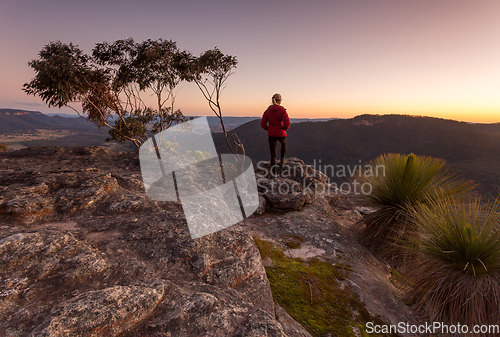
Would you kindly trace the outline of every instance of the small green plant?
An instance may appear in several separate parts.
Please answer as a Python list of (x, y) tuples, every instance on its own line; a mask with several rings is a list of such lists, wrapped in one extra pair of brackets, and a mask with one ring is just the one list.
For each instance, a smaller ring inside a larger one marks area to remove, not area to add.
[(372, 192), (362, 197), (366, 206), (376, 208), (374, 212), (365, 217), (363, 221), (365, 225), (361, 233), (363, 243), (374, 251), (379, 252), (384, 257), (390, 259), (401, 249), (394, 244), (398, 242), (410, 232), (414, 231), (415, 227), (410, 218), (410, 209), (418, 204), (424, 204), (429, 201), (438, 200), (446, 197), (464, 195), (473, 190), (474, 184), (461, 178), (446, 168), (444, 160), (426, 156), (394, 154), (385, 154), (373, 160), (366, 167), (378, 168), (376, 173), (368, 172), (361, 174), (361, 184), (370, 184)]
[(419, 228), (419, 235), (412, 238), (412, 250), (415, 257), (408, 267), (409, 274), (413, 282), (413, 287), (409, 294), (409, 299), (421, 306), (431, 321), (441, 321), (451, 323), (461, 322), (470, 326), (474, 324), (492, 324), (500, 321), (500, 205), (498, 201), (492, 204), (482, 204), (476, 198), (465, 203), (448, 199), (438, 200), (420, 207), (412, 213)]

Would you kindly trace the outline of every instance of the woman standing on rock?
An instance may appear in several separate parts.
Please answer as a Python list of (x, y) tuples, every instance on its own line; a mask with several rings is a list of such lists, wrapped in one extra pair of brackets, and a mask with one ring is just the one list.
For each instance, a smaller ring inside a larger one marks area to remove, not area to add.
[(286, 130), (288, 130), (290, 126), (290, 121), (286, 109), (280, 105), (282, 101), (282, 98), (280, 94), (274, 94), (272, 97), (272, 105), (269, 106), (264, 113), (261, 120), (261, 127), (267, 131), (271, 155), (271, 173), (275, 175), (274, 169), (275, 171), (277, 152), (277, 142), (281, 142), (281, 158), (279, 164), (282, 165), (286, 163), (285, 157), (286, 149), (286, 137), (287, 135)]

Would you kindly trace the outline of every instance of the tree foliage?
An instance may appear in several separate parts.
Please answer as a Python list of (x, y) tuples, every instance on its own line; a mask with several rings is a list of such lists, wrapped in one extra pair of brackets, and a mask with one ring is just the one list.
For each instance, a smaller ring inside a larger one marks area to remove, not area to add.
[[(173, 40), (147, 40), (139, 43), (130, 38), (109, 43), (105, 42), (96, 44), (89, 56), (72, 43), (64, 44), (59, 41), (51, 42), (40, 51), (38, 59), (29, 62), (36, 75), (30, 82), (23, 85), (23, 90), (28, 94), (38, 96), (50, 107), (68, 107), (100, 127), (109, 127), (110, 140), (120, 142), (131, 141), (138, 147), (152, 134), (159, 132), (174, 124), (187, 120), (180, 109), (174, 110), (175, 90), (181, 81), (195, 81), (199, 87), (208, 89), (202, 92), (209, 101), (211, 108), (223, 122), (219, 99), (223, 84), (231, 74), (237, 59), (233, 56), (226, 56), (216, 48), (203, 53), (199, 58), (193, 57), (189, 51), (180, 51)], [(154, 107), (148, 105), (143, 98), (147, 95), (154, 95), (156, 102)], [(210, 91), (204, 78), (211, 78), (214, 85), (213, 91)], [(81, 109), (75, 108), (75, 103), (81, 103)]]
[(58, 42), (51, 42), (42, 49), (39, 54), (40, 59), (29, 62), (29, 66), (31, 66), (37, 74), (33, 80), (29, 83), (23, 84), (24, 91), (28, 94), (38, 95), (46, 103), (50, 106), (56, 106), (60, 108), (78, 100), (85, 100), (85, 96), (91, 89), (92, 85), (91, 81), (106, 75), (92, 68), (89, 63), (89, 57), (82, 52), (79, 48), (71, 43), (68, 45)]
[(216, 46), (215, 48), (204, 52), (197, 58), (192, 58), (190, 69), (190, 79), (195, 82), (207, 101), (210, 108), (219, 119), (221, 124), (226, 143), (232, 153), (240, 153), (245, 154), (244, 146), (238, 136), (234, 133), (232, 134), (233, 146), (229, 142), (227, 132), (223, 120), (222, 111), (220, 101), (221, 93), (225, 87), (225, 83), (236, 67), (237, 63), (236, 57), (223, 54)]

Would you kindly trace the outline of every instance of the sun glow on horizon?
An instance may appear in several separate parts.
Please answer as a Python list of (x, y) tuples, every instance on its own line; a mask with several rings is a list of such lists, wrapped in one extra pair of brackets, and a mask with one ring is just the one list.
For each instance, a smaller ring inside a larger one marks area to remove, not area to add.
[[(292, 0), (284, 4), (260, 1), (227, 3), (222, 1), (164, 3), (149, 7), (126, 1), (119, 8), (67, 2), (63, 5), (51, 0), (35, 4), (29, 12), (18, 2), (7, 3), (0, 13), (5, 53), (0, 64), (0, 108), (6, 107), (54, 113), (73, 113), (68, 109), (48, 109), (38, 97), (27, 96), (20, 88), (34, 76), (28, 64), (49, 41), (59, 40), (78, 45), (88, 54), (96, 43), (133, 37), (137, 41), (160, 38), (176, 40), (179, 48), (197, 54), (218, 45), (222, 52), (238, 57), (238, 67), (228, 80), (220, 99), (224, 116), (261, 116), (274, 93), (279, 92), (284, 98), (283, 103), (292, 118), (349, 118), (364, 114), (402, 114), (427, 116), (478, 123), (500, 123), (500, 0), (479, 0), (475, 2), (448, 0), (395, 1), (391, 0), (365, 1), (327, 1), (314, 3)], [(214, 115), (194, 83), (180, 83), (175, 105), (187, 115)], [(129, 25), (139, 14), (150, 19), (139, 25)], [(24, 25), (17, 25), (21, 17)]]

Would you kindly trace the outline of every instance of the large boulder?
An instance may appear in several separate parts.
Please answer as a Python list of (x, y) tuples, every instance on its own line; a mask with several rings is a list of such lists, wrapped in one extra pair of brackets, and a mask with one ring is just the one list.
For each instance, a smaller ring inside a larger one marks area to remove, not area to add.
[(140, 322), (153, 312), (163, 295), (163, 287), (156, 288), (132, 286), (116, 286), (104, 289), (86, 292), (59, 304), (52, 308), (48, 324), (42, 324), (33, 331), (32, 336), (49, 337), (68, 337), (72, 336), (93, 337), (101, 337), (117, 336)]
[(256, 171), (257, 183), (259, 194), (265, 199), (260, 203), (267, 205), (268, 209), (272, 208), (280, 210), (297, 210), (304, 206), (313, 202), (318, 198), (334, 199), (339, 197), (339, 190), (328, 182), (328, 177), (323, 173), (314, 169), (298, 158), (293, 157), (287, 159), (287, 162), (281, 166), (277, 166), (276, 172), (272, 172), (270, 163), (259, 163)]

